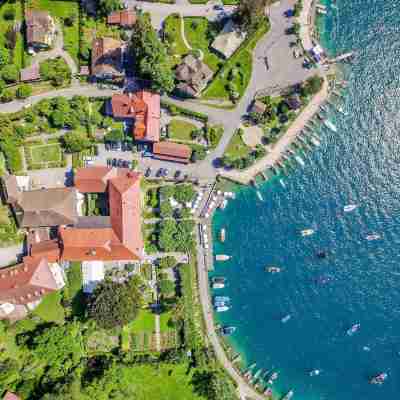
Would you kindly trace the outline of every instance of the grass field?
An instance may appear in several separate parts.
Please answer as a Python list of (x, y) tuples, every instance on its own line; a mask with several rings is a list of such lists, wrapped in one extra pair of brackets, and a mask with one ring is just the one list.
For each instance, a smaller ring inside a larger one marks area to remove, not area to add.
[(121, 369), (118, 375), (120, 382), (126, 382), (129, 387), (129, 393), (134, 393), (135, 400), (202, 400), (206, 399), (193, 393), (193, 389), (191, 384), (192, 374), (189, 372), (190, 370), (186, 364), (181, 364), (177, 365), (160, 363), (155, 366), (147, 365), (131, 366), (128, 368)]
[(166, 37), (166, 39), (169, 44), (169, 53), (173, 56), (173, 60), (174, 64), (178, 64), (180, 61), (183, 55), (188, 54), (189, 50), (183, 41), (181, 34), (181, 19), (177, 14), (172, 14), (165, 19), (164, 24), (164, 30)]
[(33, 312), (33, 314), (39, 316), (43, 320), (47, 322), (51, 322), (62, 323), (64, 322), (65, 315), (64, 310), (60, 303), (61, 299), (61, 291), (57, 291), (52, 293), (45, 296), (42, 301), (39, 305)]
[(199, 49), (203, 52), (204, 56), (203, 61), (215, 72), (222, 67), (225, 61), (214, 53), (210, 51), (210, 46), (212, 42), (212, 38), (209, 33), (209, 31), (212, 27), (212, 23), (205, 18), (201, 17), (184, 17), (185, 30), (185, 34), (186, 38), (190, 45), (194, 49)]
[(68, 295), (71, 301), (72, 307), (72, 311), (73, 315), (79, 316), (83, 315), (85, 308), (82, 287), (82, 283), (81, 262), (71, 262), (70, 267), (67, 272), (68, 288)]
[(244, 143), (241, 137), (238, 133), (235, 133), (225, 151), (224, 155), (229, 157), (233, 159), (246, 157), (249, 153), (251, 149)]
[[(242, 97), (250, 81), (252, 70), (252, 53), (259, 39), (268, 31), (269, 27), (267, 24), (263, 24), (253, 35), (245, 40), (239, 48), (224, 65), (219, 71), (213, 80), (203, 93), (202, 97), (206, 99), (230, 99), (229, 91), (227, 87), (230, 82), (234, 84), (239, 95), (239, 98)], [(236, 70), (237, 73), (231, 81), (228, 79), (232, 70)]]
[(131, 332), (146, 332), (150, 333), (154, 332), (155, 328), (155, 316), (151, 311), (142, 309), (139, 313), (137, 318), (132, 322), (128, 324), (129, 330)]
[[(13, 3), (11, 2), (4, 2), (0, 7), (0, 47), (4, 47), (6, 42), (6, 33), (13, 25), (17, 20), (18, 22), (22, 21), (22, 6), (21, 2), (17, 1)], [(18, 32), (17, 37), (15, 48), (11, 51), (10, 63), (16, 65), (18, 69), (22, 68), (23, 64), (23, 39), (22, 34)], [(15, 14), (15, 20), (8, 20), (4, 19), (4, 13), (9, 10), (13, 10)]]
[(61, 162), (61, 149), (59, 144), (53, 143), (51, 144), (36, 145), (29, 147), (32, 161), (34, 163)]
[(174, 328), (168, 326), (168, 322), (170, 319), (172, 315), (172, 313), (170, 312), (165, 312), (160, 315), (160, 331), (161, 333), (166, 332), (172, 330), (174, 330)]
[[(79, 2), (77, 1), (44, 0), (28, 0), (26, 4), (30, 7), (37, 9), (49, 11), (52, 16), (57, 18), (63, 27), (64, 43), (64, 49), (70, 54), (77, 64), (79, 63), (79, 41), (80, 37), (79, 32)], [(62, 23), (63, 19), (72, 15), (75, 15), (73, 26), (67, 26)]]
[(189, 122), (182, 120), (176, 119), (172, 119), (168, 126), (168, 134), (171, 139), (190, 141), (192, 140), (191, 135), (192, 132), (196, 129), (195, 125)]

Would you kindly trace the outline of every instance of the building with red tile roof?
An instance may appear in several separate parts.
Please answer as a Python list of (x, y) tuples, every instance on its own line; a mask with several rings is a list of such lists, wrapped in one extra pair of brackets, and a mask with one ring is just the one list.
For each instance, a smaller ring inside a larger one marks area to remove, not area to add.
[(168, 141), (164, 141), (162, 142), (158, 142), (153, 145), (153, 154), (155, 158), (166, 161), (172, 161), (176, 162), (185, 163), (185, 164), (189, 162), (191, 157), (192, 151), (190, 147), (186, 145)]
[(15, 394), (9, 391), (8, 390), (3, 398), (3, 400), (21, 400), (21, 398)]
[(122, 62), (122, 41), (109, 37), (104, 37), (93, 39), (92, 46), (91, 71), (92, 75), (99, 79), (116, 79), (123, 78), (124, 74)]
[(28, 309), (33, 309), (42, 299), (45, 295), (60, 289), (65, 285), (60, 268), (57, 264), (50, 264), (46, 258), (39, 258), (28, 256), (23, 258), (23, 263), (10, 267), (0, 269), (0, 318), (6, 318), (13, 319), (16, 313), (19, 317), (24, 309), (26, 314)]
[(111, 25), (118, 25), (124, 28), (131, 28), (135, 24), (137, 19), (136, 14), (134, 10), (119, 10), (121, 11), (116, 11), (111, 13), (107, 18), (107, 23)]
[(114, 118), (123, 119), (130, 119), (134, 120), (133, 133), (134, 140), (154, 143), (159, 141), (160, 133), (160, 95), (149, 91), (142, 90), (135, 93), (121, 94), (114, 95), (111, 100), (111, 110)]
[[(143, 242), (141, 230), (140, 183), (141, 174), (122, 169), (100, 167), (78, 168), (75, 178), (76, 188), (84, 193), (107, 192), (109, 197), (110, 219), (99, 225), (97, 217), (85, 217), (84, 227), (79, 227), (79, 223), (74, 227), (59, 227), (59, 232), (61, 248), (61, 258), (68, 261), (117, 260), (125, 261), (141, 259), (143, 255)], [(93, 218), (93, 224), (90, 223)]]

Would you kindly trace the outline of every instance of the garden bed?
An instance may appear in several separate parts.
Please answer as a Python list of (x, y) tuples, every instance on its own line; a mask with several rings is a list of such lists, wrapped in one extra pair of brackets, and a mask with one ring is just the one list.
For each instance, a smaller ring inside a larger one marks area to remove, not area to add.
[(193, 124), (187, 121), (176, 119), (172, 119), (168, 125), (168, 135), (170, 139), (180, 140), (185, 141), (191, 141), (193, 140), (191, 135), (193, 131), (194, 131), (198, 128)]
[(64, 154), (59, 143), (28, 142), (24, 145), (25, 157), (27, 164), (27, 168), (31, 170), (34, 169), (41, 169), (62, 167), (66, 166), (66, 162)]

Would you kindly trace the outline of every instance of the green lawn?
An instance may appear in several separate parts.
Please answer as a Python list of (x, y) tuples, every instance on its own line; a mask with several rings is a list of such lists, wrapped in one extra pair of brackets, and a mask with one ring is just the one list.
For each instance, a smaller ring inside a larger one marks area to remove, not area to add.
[(172, 119), (168, 126), (168, 133), (170, 138), (173, 139), (179, 140), (190, 141), (192, 140), (191, 135), (192, 131), (196, 130), (197, 129), (195, 125), (189, 122), (182, 120), (176, 119)]
[(174, 64), (178, 64), (180, 61), (182, 56), (188, 53), (190, 49), (188, 49), (183, 41), (181, 34), (181, 18), (176, 14), (171, 14), (165, 19), (164, 24), (165, 39), (169, 44), (169, 53), (173, 56), (173, 60)]
[[(79, 61), (79, 37), (80, 39), (79, 30), (79, 2), (77, 1), (44, 0), (27, 0), (27, 7), (31, 7), (37, 9), (49, 11), (52, 16), (56, 17), (63, 27), (64, 43), (64, 49), (72, 56), (77, 64)], [(62, 23), (62, 19), (72, 15), (75, 16), (74, 22), (72, 26), (66, 26)]]
[[(223, 99), (228, 100), (230, 97), (227, 85), (231, 82), (236, 86), (236, 90), (239, 94), (239, 97), (242, 97), (250, 81), (252, 70), (252, 53), (259, 39), (268, 31), (269, 27), (267, 24), (263, 24), (252, 36), (247, 38), (238, 49), (224, 65), (219, 71), (213, 80), (203, 93), (202, 97), (206, 99)], [(238, 72), (230, 82), (229, 78), (232, 70), (236, 70)]]
[[(213, 23), (202, 17), (185, 17), (184, 20), (185, 30), (185, 34), (186, 38), (190, 45), (194, 49), (199, 49), (203, 52), (204, 56), (203, 61), (215, 72), (223, 66), (224, 60), (216, 55), (216, 54), (210, 51), (210, 46), (212, 42), (212, 38), (208, 32), (213, 28)], [(214, 29), (220, 30), (220, 28), (216, 28)]]
[(10, 217), (9, 207), (6, 205), (0, 205), (0, 247), (6, 247), (11, 245), (22, 241), (24, 235), (18, 232), (14, 219)]
[(128, 324), (129, 330), (131, 332), (146, 332), (150, 333), (154, 332), (155, 328), (155, 316), (151, 311), (141, 309), (139, 313), (138, 317), (132, 322)]
[[(141, 365), (131, 365), (128, 367), (122, 367), (118, 372), (119, 389), (125, 389), (127, 394), (126, 398), (134, 398), (136, 400), (205, 400), (205, 398), (197, 395), (193, 392), (193, 388), (191, 384), (192, 376), (191, 370), (187, 364), (171, 364), (159, 363), (155, 366), (143, 364)], [(106, 384), (106, 390), (110, 390), (111, 386)]]
[(235, 133), (225, 151), (224, 155), (229, 157), (233, 159), (246, 157), (249, 153), (250, 152), (250, 148), (244, 143), (241, 137), (238, 133)]
[(42, 301), (39, 305), (33, 312), (33, 314), (39, 316), (43, 320), (47, 322), (63, 323), (65, 315), (64, 310), (61, 304), (61, 291), (57, 291), (52, 293), (45, 296)]
[(32, 162), (35, 163), (56, 162), (60, 162), (62, 158), (60, 145), (55, 143), (48, 144), (29, 146), (30, 150)]
[[(19, 0), (13, 3), (11, 2), (4, 2), (0, 7), (0, 47), (4, 47), (6, 42), (6, 33), (13, 25), (17, 21), (22, 22), (22, 4)], [(23, 39), (22, 34), (18, 31), (17, 36), (16, 45), (11, 54), (10, 63), (16, 65), (20, 69), (23, 65), (23, 55), (24, 51), (23, 46)], [(15, 13), (15, 20), (8, 20), (4, 19), (4, 13), (9, 10), (13, 10)]]
[(163, 333), (173, 330), (175, 329), (168, 326), (168, 322), (172, 316), (172, 312), (165, 312), (160, 315), (160, 332)]
[(68, 290), (68, 295), (70, 299), (72, 306), (72, 311), (73, 315), (77, 315), (78, 316), (83, 315), (85, 307), (84, 308), (84, 303), (82, 287), (82, 281), (81, 262), (71, 262), (70, 267), (67, 272)]

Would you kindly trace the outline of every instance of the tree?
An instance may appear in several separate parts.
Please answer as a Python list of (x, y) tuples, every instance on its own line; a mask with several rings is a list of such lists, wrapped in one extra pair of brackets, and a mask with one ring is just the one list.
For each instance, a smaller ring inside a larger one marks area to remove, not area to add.
[(123, 141), (125, 136), (123, 130), (121, 129), (113, 129), (105, 135), (104, 138), (105, 141), (114, 142), (119, 142)]
[(162, 269), (166, 269), (175, 267), (177, 265), (177, 261), (175, 257), (173, 256), (165, 256), (167, 257), (160, 258), (158, 261), (158, 266)]
[(162, 199), (167, 200), (174, 196), (175, 190), (173, 186), (171, 185), (165, 185), (167, 186), (162, 186), (159, 190), (159, 194)]
[(78, 131), (73, 131), (63, 136), (63, 140), (64, 146), (66, 151), (71, 153), (75, 152), (79, 152), (85, 149), (90, 147), (91, 143), (91, 142), (87, 136), (86, 133)]
[(99, 326), (105, 329), (111, 329), (118, 326), (122, 326), (136, 318), (139, 310), (140, 300), (138, 291), (132, 289), (131, 285), (124, 283), (118, 283), (110, 280), (106, 280), (97, 286), (90, 298), (88, 308), (89, 316), (95, 320)]
[(9, 54), (9, 50), (4, 47), (0, 47), (0, 66), (2, 66), (8, 64), (10, 56)]
[(164, 201), (163, 201), (160, 206), (160, 216), (163, 218), (168, 218), (172, 217), (173, 213), (173, 208), (168, 200)]
[(11, 8), (9, 8), (4, 11), (3, 18), (8, 21), (11, 21), (15, 19), (15, 10)]
[(1, 101), (4, 102), (8, 102), (12, 101), (15, 97), (15, 96), (14, 92), (10, 89), (7, 88), (3, 90), (1, 97)]
[(1, 72), (3, 79), (8, 83), (12, 83), (17, 81), (19, 76), (17, 67), (15, 65), (11, 64), (4, 66)]
[(167, 279), (164, 279), (159, 282), (159, 288), (161, 295), (165, 296), (169, 297), (168, 296), (172, 295), (175, 291), (175, 286), (173, 282), (171, 280)]
[(303, 84), (303, 88), (301, 89), (305, 90), (305, 92), (306, 96), (311, 95), (318, 93), (321, 89), (323, 82), (323, 78), (317, 75), (315, 75), (305, 80), (307, 81)]
[(182, 184), (184, 185), (177, 185), (175, 188), (174, 193), (174, 197), (178, 202), (182, 203), (186, 203), (192, 201), (196, 194), (196, 191), (194, 190), (192, 185), (186, 184)]
[(268, 3), (272, 3), (272, 0), (241, 0), (237, 9), (236, 18), (245, 30), (252, 30), (256, 28), (265, 18), (265, 9)]
[(118, 10), (122, 8), (122, 4), (120, 0), (98, 0), (98, 7), (101, 14), (106, 17), (107, 16), (114, 11)]
[(40, 74), (42, 79), (51, 81), (52, 85), (57, 86), (61, 86), (65, 84), (70, 82), (71, 78), (71, 72), (65, 60), (61, 57), (56, 57), (58, 58), (50, 59), (46, 60), (40, 63)]
[(147, 16), (139, 16), (133, 28), (131, 43), (131, 51), (133, 54), (136, 66), (136, 70), (140, 78), (151, 81), (153, 90), (171, 92), (174, 88), (174, 76), (172, 60), (168, 54), (165, 46), (160, 40), (152, 26), (150, 20)]
[(16, 94), (17, 98), (24, 99), (32, 95), (32, 87), (26, 84), (21, 84), (18, 88), (16, 92)]
[(51, 326), (42, 330), (39, 328), (32, 332), (18, 336), (18, 341), (27, 343), (29, 349), (32, 353), (35, 359), (44, 365), (46, 375), (50, 381), (54, 381), (65, 376), (77, 366), (85, 355), (83, 340), (79, 323), (74, 322), (67, 324), (58, 326), (58, 325)]
[(53, 127), (57, 128), (61, 128), (65, 126), (65, 116), (66, 116), (62, 111), (58, 110), (54, 110), (50, 115), (50, 121)]

